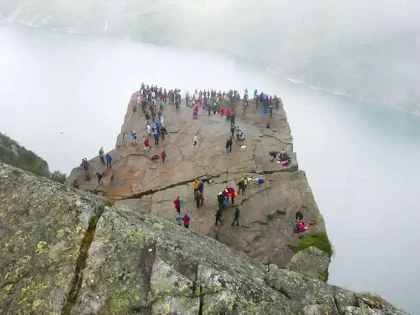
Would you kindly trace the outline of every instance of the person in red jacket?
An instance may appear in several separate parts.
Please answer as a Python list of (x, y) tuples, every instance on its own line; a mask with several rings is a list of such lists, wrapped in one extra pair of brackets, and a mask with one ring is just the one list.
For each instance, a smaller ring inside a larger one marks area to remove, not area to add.
[(160, 156), (162, 160), (161, 164), (164, 164), (166, 158), (166, 154), (165, 150), (163, 150), (160, 155)]
[(179, 197), (179, 195), (175, 201), (174, 199), (174, 204), (176, 209), (178, 213), (180, 213), (180, 209), (181, 201)]
[(150, 144), (149, 139), (146, 139), (144, 142), (144, 147), (145, 145), (144, 150), (149, 150), (150, 148)]
[(224, 107), (221, 107), (220, 110), (220, 115), (223, 116), (224, 114)]
[(231, 112), (229, 108), (226, 110), (226, 120), (230, 120), (230, 118)]

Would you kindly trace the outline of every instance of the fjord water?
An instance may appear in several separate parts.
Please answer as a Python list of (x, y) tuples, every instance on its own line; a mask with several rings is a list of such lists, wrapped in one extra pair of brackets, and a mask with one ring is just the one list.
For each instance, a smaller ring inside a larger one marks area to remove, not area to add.
[(301, 85), (293, 84), (251, 64), (239, 62), (217, 54), (197, 50), (158, 46), (101, 36), (74, 35), (7, 24), (0, 29), (0, 131), (4, 132), (47, 159), (52, 169), (59, 169), (68, 173), (84, 157), (91, 158), (102, 145), (107, 151), (114, 147), (130, 94), (143, 82), (185, 89), (204, 88), (251, 90), (255, 88), (280, 95), (283, 99), (291, 126), (300, 168), (306, 171), (310, 185), (326, 222), (328, 232), (336, 252), (331, 265), (329, 282), (358, 291), (366, 290), (378, 293), (396, 305), (414, 314), (420, 313), (420, 302), (418, 298), (420, 273), (419, 267), (420, 259), (417, 243), (420, 233), (417, 225), (420, 219), (418, 183), (420, 152), (420, 118), (392, 109), (330, 94)]

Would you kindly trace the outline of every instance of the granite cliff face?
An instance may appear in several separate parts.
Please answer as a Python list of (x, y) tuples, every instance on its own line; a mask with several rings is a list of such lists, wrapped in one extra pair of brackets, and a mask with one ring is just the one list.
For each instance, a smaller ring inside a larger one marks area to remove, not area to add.
[[(140, 108), (133, 114), (130, 104), (135, 103), (137, 94), (135, 92), (130, 99), (121, 132), (117, 139), (116, 149), (110, 152), (113, 159), (113, 170), (106, 168), (97, 157), (89, 161), (92, 180), (85, 181), (84, 170), (80, 167), (74, 169), (69, 177), (69, 183), (76, 179), (81, 183), (80, 189), (91, 191), (97, 190), (100, 194), (116, 200), (121, 204), (130, 205), (138, 211), (149, 213), (175, 223), (176, 213), (173, 202), (178, 195), (185, 203), (181, 213), (187, 213), (191, 218), (190, 229), (216, 239), (234, 249), (242, 251), (264, 264), (274, 264), (281, 268), (290, 268), (326, 281), (329, 258), (329, 254), (305, 252), (313, 263), (298, 266), (291, 260), (294, 254), (293, 250), (302, 240), (320, 233), (326, 234), (324, 220), (318, 209), (304, 172), (299, 170), (290, 129), (284, 109), (280, 107), (271, 118), (264, 114), (251, 103), (244, 116), (241, 103), (236, 105), (236, 124), (245, 134), (245, 142), (234, 142), (231, 154), (225, 154), (225, 144), (230, 135), (230, 123), (219, 115), (208, 115), (207, 111), (200, 110), (198, 120), (192, 119), (191, 109), (182, 104), (178, 111), (173, 104), (166, 104), (163, 113), (168, 135), (155, 146), (152, 135), (147, 135), (145, 117)], [(256, 179), (260, 175), (266, 180), (260, 186), (251, 179), (244, 195), (239, 195), (234, 202), (241, 210), (240, 227), (230, 225), (236, 206), (230, 205), (223, 215), (225, 224), (216, 226), (214, 218), (217, 206), (217, 194), (229, 186), (236, 187), (242, 177)], [(204, 206), (197, 208), (193, 199), (192, 182), (197, 178), (207, 181), (204, 186)], [(306, 222), (312, 221), (316, 222), (307, 232), (297, 234), (292, 231), (296, 211), (302, 211)], [(283, 148), (294, 158), (289, 166), (270, 161), (269, 151), (279, 151)], [(168, 159), (163, 165), (150, 160), (154, 154), (159, 154), (164, 148)], [(139, 138), (138, 144), (132, 145), (130, 134), (131, 129), (136, 129)], [(95, 174), (105, 172), (104, 185), (97, 185)], [(143, 149), (143, 142), (148, 136), (153, 148), (146, 153)], [(198, 147), (192, 147), (193, 134), (198, 134)], [(266, 128), (267, 122), (272, 127)]]
[(99, 314), (103, 315), (114, 314), (261, 314), (268, 315), (291, 314), (322, 315), (327, 314), (364, 315), (405, 314), (388, 306), (376, 304), (354, 293), (305, 276), (299, 273), (279, 269), (274, 265), (262, 265), (243, 254), (199, 233), (185, 229), (149, 214), (136, 211), (127, 206), (117, 204), (108, 208), (101, 197), (64, 186), (7, 165), (1, 164), (0, 169), (0, 294), (0, 314)]

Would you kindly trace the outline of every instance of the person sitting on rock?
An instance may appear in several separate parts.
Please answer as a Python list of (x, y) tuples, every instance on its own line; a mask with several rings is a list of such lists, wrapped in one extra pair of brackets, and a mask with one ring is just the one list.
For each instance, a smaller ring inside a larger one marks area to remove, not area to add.
[(179, 213), (177, 213), (175, 219), (176, 217), (176, 224), (179, 226), (181, 226), (181, 221), (183, 220), (183, 216)]
[(298, 224), (298, 226), (299, 232), (303, 232), (308, 229), (308, 228), (303, 221), (300, 220)]
[(189, 217), (186, 213), (183, 218), (184, 226), (185, 228), (189, 228), (190, 217)]
[(97, 171), (96, 176), (97, 174), (98, 183), (99, 185), (103, 185), (103, 180), (102, 182), (103, 174), (104, 173), (98, 173)]
[(72, 186), (73, 184), (73, 188), (79, 189), (80, 185), (80, 184), (76, 179), (74, 180)]
[(197, 145), (198, 137), (196, 133), (193, 138), (193, 147), (196, 147)]

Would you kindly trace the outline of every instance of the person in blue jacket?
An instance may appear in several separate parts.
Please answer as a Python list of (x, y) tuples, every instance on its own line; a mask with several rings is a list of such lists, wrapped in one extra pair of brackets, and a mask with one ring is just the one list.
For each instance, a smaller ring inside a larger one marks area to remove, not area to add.
[(159, 131), (158, 133), (155, 129), (154, 137), (155, 141), (155, 145), (159, 145)]
[(112, 157), (108, 154), (106, 155), (107, 167), (113, 168), (112, 167)]

